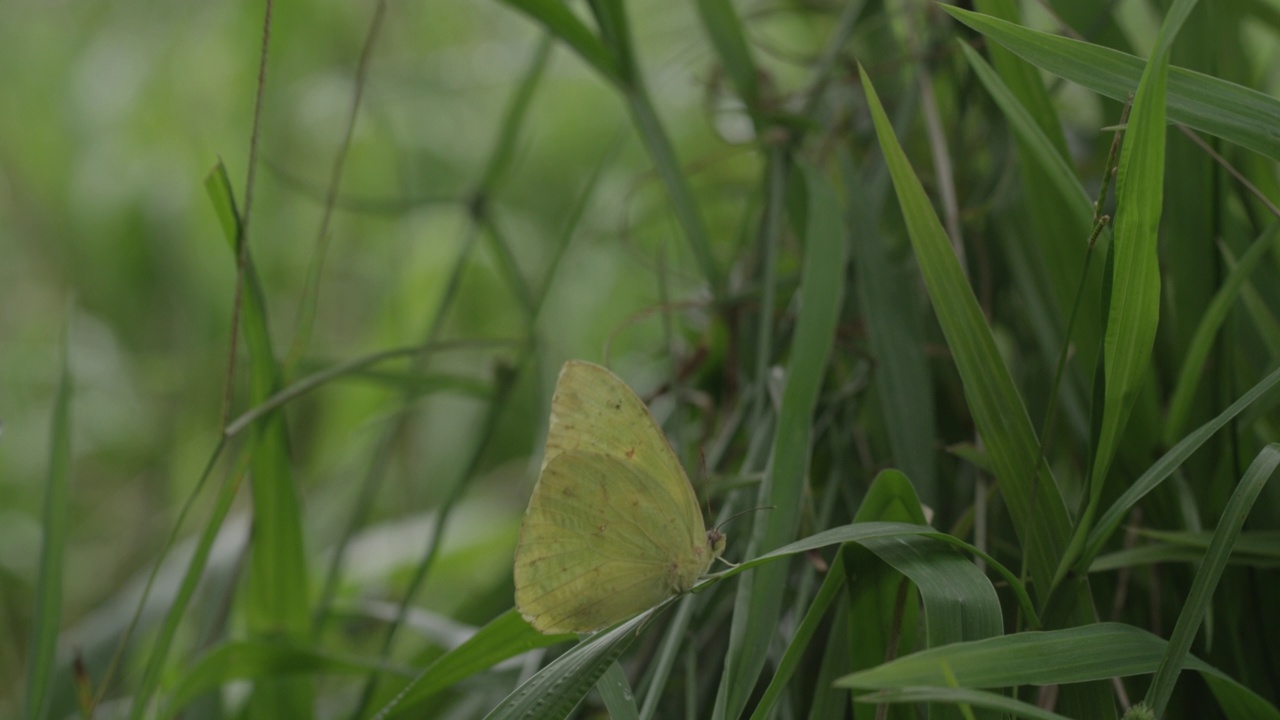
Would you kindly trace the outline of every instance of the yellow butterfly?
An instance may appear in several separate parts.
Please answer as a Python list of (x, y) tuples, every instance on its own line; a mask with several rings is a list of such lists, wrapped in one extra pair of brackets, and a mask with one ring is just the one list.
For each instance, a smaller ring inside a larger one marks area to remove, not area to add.
[(671, 446), (645, 405), (623, 381), (604, 367), (581, 361), (568, 361), (562, 369), (552, 398), (549, 428), (542, 467), (523, 520), (514, 565), (516, 609), (539, 631), (548, 634), (594, 631), (630, 617), (692, 587), (724, 549), (726, 537), (717, 530), (707, 530), (692, 487)]

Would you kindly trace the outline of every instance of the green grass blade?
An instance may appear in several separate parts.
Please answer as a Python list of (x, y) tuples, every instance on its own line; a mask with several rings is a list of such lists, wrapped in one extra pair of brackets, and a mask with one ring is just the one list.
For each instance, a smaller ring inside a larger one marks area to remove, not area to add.
[(831, 605), (845, 586), (846, 574), (841, 571), (844, 563), (838, 554), (831, 564), (832, 571), (828, 573), (786, 648), (770, 682), (751, 714), (751, 720), (763, 720), (773, 716), (774, 709), (810, 647), (813, 638)]
[[(247, 579), (247, 619), (251, 633), (303, 639), (309, 630), (310, 602), (300, 505), (291, 466), (283, 409), (265, 414), (251, 429), (250, 465), (254, 520)], [(250, 356), (249, 402), (254, 405), (264, 403), (281, 389), (281, 372), (273, 351), (267, 321), (266, 297), (247, 248), (242, 249), (245, 259), (241, 327)], [(268, 713), (288, 713), (300, 718), (311, 716), (312, 691), (304, 681), (293, 680), (282, 683), (270, 682), (255, 693), (254, 706)], [(225, 230), (234, 226), (235, 234), (226, 237), (233, 253), (243, 240), (230, 184), (224, 165), (220, 161), (206, 179), (206, 189)]]
[(614, 720), (640, 720), (639, 711), (635, 703), (635, 697), (625, 673), (616, 661), (610, 664), (595, 686), (603, 701), (610, 718)]
[(870, 204), (871, 198), (883, 198), (883, 192), (871, 192), (855, 169), (848, 152), (841, 152), (848, 226), (861, 229), (851, 241), (857, 292), (876, 364), (874, 376), (895, 465), (904, 471), (926, 503), (938, 503), (935, 441), (936, 419), (931, 376), (924, 349), (925, 342), (922, 313), (904, 267), (890, 260), (889, 238), (880, 231), (878, 220), (882, 208)]
[(1048, 711), (1031, 704), (993, 692), (963, 688), (903, 687), (878, 692), (855, 698), (856, 702), (867, 703), (904, 703), (961, 704), (998, 711), (1005, 717), (1019, 717), (1034, 720), (1069, 720), (1066, 716)]
[[(977, 76), (1002, 112), (1005, 119), (1031, 157), (1061, 198), (1076, 210), (1071, 216), (1073, 225), (1082, 232), (1077, 236), (1079, 255), (1083, 251), (1088, 234), (1092, 200), (1068, 163), (1062, 152), (986, 61), (968, 43), (958, 42), (959, 46)], [(1077, 277), (1071, 277), (1073, 287)]]
[[(1118, 623), (1098, 623), (1064, 630), (1021, 633), (927, 649), (871, 669), (841, 678), (837, 683), (841, 687), (873, 690), (914, 686), (984, 688), (1075, 683), (1152, 673), (1165, 655), (1169, 642), (1140, 628)], [(1185, 655), (1184, 666), (1221, 685), (1231, 702), (1250, 707), (1257, 713), (1245, 717), (1280, 717), (1275, 708), (1219, 670), (1192, 655)]]
[[(288, 456), (283, 414), (277, 411), (259, 418), (254, 430), (251, 469), (255, 519), (249, 585), (251, 590), (249, 614), (251, 626), (262, 633), (283, 631), (296, 636), (304, 634), (309, 623), (305, 554), (303, 548), (300, 509)], [(279, 370), (271, 346), (264, 292), (252, 263), (246, 262), (243, 328), (251, 359), (250, 402), (255, 405), (266, 402), (280, 389)], [(227, 235), (229, 246), (234, 248), (238, 242), (239, 226), (230, 183), (224, 166), (220, 161), (206, 179), (206, 189), (225, 230), (234, 229), (234, 233)]]
[(383, 720), (400, 717), (413, 712), (421, 712), (421, 703), (464, 679), (520, 654), (574, 639), (572, 635), (544, 635), (535, 630), (513, 608), (499, 616), (479, 630), (465, 642), (441, 656), (414, 678), (412, 682), (390, 703), (379, 710), (375, 716)]
[(612, 629), (594, 634), (541, 670), (511, 693), (508, 697), (486, 716), (484, 720), (510, 720), (559, 719), (567, 716), (606, 671), (626, 649), (649, 621), (670, 603), (665, 603), (657, 608), (642, 614)]
[(1057, 585), (1082, 549), (1101, 500), (1107, 476), (1145, 378), (1151, 369), (1149, 364), (1160, 314), (1160, 276), (1157, 242), (1162, 209), (1166, 135), (1166, 89), (1169, 61), (1169, 46), (1196, 0), (1179, 0), (1168, 13), (1133, 103), (1118, 164), (1116, 184), (1117, 210), (1111, 247), (1112, 269), (1103, 356), (1105, 383), (1101, 422), (1089, 478), (1090, 488), (1089, 503), (1053, 580)]
[[(203, 575), (216, 540), (229, 513), (247, 470), (249, 459), (245, 454), (237, 463), (230, 476), (220, 489), (211, 514), (197, 542), (192, 558), (188, 563), (178, 590), (161, 624), (133, 699), (130, 715), (131, 720), (139, 720), (146, 716), (151, 698), (159, 687), (168, 656), (181, 623)], [(165, 548), (171, 546), (180, 529), (181, 523), (215, 464), (220, 453), (216, 450), (211, 456), (203, 474), (177, 521)], [(162, 557), (156, 560), (156, 564), (148, 580), (147, 589), (139, 603), (140, 609), (161, 566)]]
[(719, 56), (720, 61), (749, 112), (756, 113), (759, 102), (759, 74), (744, 33), (740, 18), (729, 0), (697, 0), (696, 4), (703, 26)]
[[(784, 390), (770, 462), (760, 494), (760, 504), (774, 506), (763, 523), (757, 524), (751, 544), (754, 552), (777, 548), (795, 537), (800, 517), (804, 484), (809, 465), (812, 437), (812, 419), (826, 373), (843, 298), (847, 248), (840, 209), (833, 189), (815, 167), (799, 164), (800, 179), (792, 182), (792, 187), (804, 192), (792, 209), (792, 219), (798, 236), (804, 238), (805, 250), (799, 296), (799, 314), (792, 340)], [(772, 640), (786, 587), (786, 564), (781, 562), (743, 580), (739, 585), (725, 671), (716, 706), (730, 717), (740, 717), (763, 667)]]
[(1181, 369), (1167, 410), (1165, 430), (1165, 442), (1171, 446), (1181, 437), (1191, 408), (1192, 399), (1201, 377), (1204, 363), (1211, 350), (1216, 336), (1246, 281), (1267, 253), (1277, 247), (1276, 239), (1280, 237), (1280, 226), (1275, 225), (1254, 242), (1227, 276), (1202, 316), (1182, 363)]
[(501, 0), (506, 4), (524, 13), (543, 26), (556, 38), (570, 47), (594, 69), (615, 85), (622, 82), (617, 60), (591, 29), (586, 26), (561, 0)]
[(1180, 673), (1189, 654), (1191, 644), (1198, 632), (1236, 540), (1250, 511), (1262, 489), (1280, 465), (1280, 443), (1273, 443), (1263, 449), (1255, 458), (1228, 501), (1222, 513), (1217, 529), (1193, 580), (1189, 594), (1144, 701), (1155, 710), (1157, 717), (1163, 715)]
[[(69, 320), (63, 339), (59, 379), (53, 405), (48, 470), (44, 496), (39, 568), (31, 626), (33, 630), (29, 640), (24, 717), (30, 720), (45, 718), (49, 711), (51, 692), (59, 692), (50, 686), (57, 655), (62, 605), (62, 587), (69, 522), (71, 445), (71, 399), (74, 391), (69, 359), (71, 330)], [(71, 688), (65, 688), (61, 692), (70, 692)]]
[[(1168, 77), (1168, 114), (1169, 119), (1280, 161), (1280, 135), (1273, 130), (1280, 125), (1280, 99), (1218, 78), (1173, 66)], [(943, 4), (942, 9), (973, 29), (994, 40), (1037, 67), (1116, 100), (1123, 101), (1138, 85), (1146, 64), (1141, 58), (1105, 47), (1031, 30), (991, 17)]]
[[(862, 78), (881, 147), (884, 152), (912, 244), (939, 321), (963, 381), (970, 410), (990, 456), (1011, 515), (1029, 555), (1029, 569), (1039, 592), (1044, 593), (1068, 536), (1068, 521), (1064, 501), (1048, 468), (1040, 467), (1038, 441), (1024, 406), (943, 229), (921, 185), (899, 145), (868, 76), (863, 69)], [(1036, 489), (1032, 477), (1040, 477)]]
[(1099, 519), (1089, 538), (1082, 559), (1086, 565), (1101, 551), (1102, 547), (1134, 506), (1168, 477), (1212, 436), (1251, 405), (1268, 394), (1269, 390), (1280, 384), (1280, 369), (1276, 369), (1254, 386), (1220, 414), (1184, 438), (1157, 461), (1115, 501)]

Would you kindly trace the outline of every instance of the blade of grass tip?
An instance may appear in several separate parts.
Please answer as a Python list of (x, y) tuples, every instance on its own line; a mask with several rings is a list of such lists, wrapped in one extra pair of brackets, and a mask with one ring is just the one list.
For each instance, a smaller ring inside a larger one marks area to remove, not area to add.
[(1068, 537), (1069, 523), (1064, 502), (1050, 469), (1041, 462), (1034, 498), (1030, 478), (1039, 456), (1039, 444), (1025, 408), (973, 294), (950, 247), (950, 243), (918, 178), (913, 173), (866, 71), (860, 68), (862, 83), (916, 257), (919, 264), (937, 316), (961, 376), (970, 410), (996, 471), (1002, 493), (1028, 553), (1028, 564), (1037, 592), (1043, 599), (1060, 551)]
[(1274, 225), (1252, 244), (1229, 274), (1205, 310), (1189, 344), (1166, 414), (1165, 443), (1172, 446), (1182, 434), (1189, 414), (1194, 393), (1202, 374), (1203, 365), (1211, 350), (1215, 338), (1236, 300), (1243, 285), (1267, 253), (1276, 247), (1275, 240), (1280, 237), (1280, 225)]
[[(844, 292), (847, 247), (841, 210), (832, 187), (815, 167), (799, 162), (795, 193), (790, 215), (798, 235), (805, 243), (797, 317), (776, 433), (765, 480), (760, 489), (759, 504), (774, 506), (764, 522), (756, 525), (749, 546), (753, 554), (780, 547), (794, 538), (799, 519), (812, 442), (812, 422), (832, 349)], [(716, 703), (717, 716), (739, 717), (756, 685), (776, 629), (786, 584), (787, 562), (770, 564), (739, 584), (725, 668)]]
[(1228, 501), (1203, 560), (1195, 575), (1187, 599), (1153, 679), (1144, 702), (1155, 711), (1157, 717), (1163, 716), (1183, 665), (1186, 661), (1192, 643), (1199, 629), (1236, 540), (1250, 511), (1262, 489), (1280, 465), (1280, 443), (1272, 443), (1264, 448), (1255, 458)]
[(70, 316), (64, 331), (61, 352), (61, 363), (51, 422), (49, 464), (45, 485), (40, 560), (31, 625), (32, 631), (28, 652), (26, 693), (24, 717), (30, 720), (46, 718), (50, 710), (51, 681), (57, 656), (57, 643), (61, 619), (64, 560), (69, 530), (69, 520), (71, 445), (71, 404), (73, 384), (69, 358), (72, 334)]
[(1133, 103), (1118, 164), (1116, 184), (1117, 211), (1112, 240), (1113, 265), (1103, 354), (1105, 382), (1101, 427), (1089, 476), (1090, 496), (1075, 533), (1055, 572), (1052, 587), (1057, 585), (1080, 556), (1096, 515), (1109, 470), (1147, 372), (1160, 313), (1160, 276), (1157, 242), (1162, 208), (1166, 134), (1166, 92), (1169, 62), (1169, 47), (1197, 0), (1177, 0), (1166, 16)]

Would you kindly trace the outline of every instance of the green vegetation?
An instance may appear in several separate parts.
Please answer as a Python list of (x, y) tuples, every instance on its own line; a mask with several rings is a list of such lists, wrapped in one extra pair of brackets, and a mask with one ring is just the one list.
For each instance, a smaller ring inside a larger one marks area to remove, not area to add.
[[(0, 15), (0, 537), (0, 716), (28, 718), (553, 718), (1280, 717), (1280, 488), (1280, 270), (1280, 6), (1273, 0), (1154, 2), (974, 0), (972, 10), (932, 3), (535, 0), (441, 3), (91, 4), (7, 0)], [(592, 636), (541, 636), (513, 610), (512, 552), (537, 468), (556, 372), (571, 357), (607, 364), (651, 404), (712, 518), (727, 525), (726, 561), (688, 593)]]

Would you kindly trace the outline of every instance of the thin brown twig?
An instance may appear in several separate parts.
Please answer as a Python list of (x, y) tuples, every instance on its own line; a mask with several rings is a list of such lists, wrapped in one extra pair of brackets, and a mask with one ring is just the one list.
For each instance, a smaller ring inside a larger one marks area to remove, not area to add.
[(311, 266), (307, 276), (293, 344), (285, 364), (284, 376), (289, 378), (306, 349), (311, 336), (318, 303), (319, 289), (330, 239), (330, 230), (333, 213), (340, 191), (345, 161), (352, 139), (365, 87), (373, 48), (385, 16), (386, 6), (385, 0), (379, 0), (376, 4), (373, 18), (362, 49), (356, 72), (355, 85), (344, 134), (334, 161)]
[(234, 385), (234, 376), (242, 308), (244, 281), (248, 257), (248, 242), (255, 183), (262, 108), (264, 99), (273, 6), (273, 0), (266, 0), (263, 27), (263, 33), (249, 150), (242, 217), (238, 227), (239, 231), (236, 239), (237, 265), (227, 368), (220, 422), (220, 426), (225, 428), (229, 414)]

